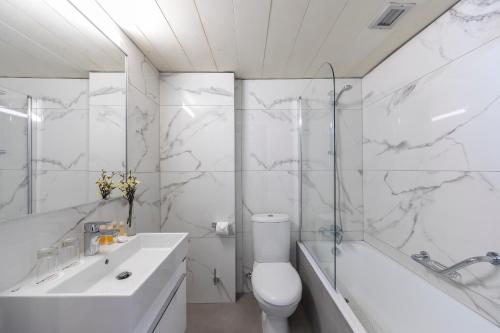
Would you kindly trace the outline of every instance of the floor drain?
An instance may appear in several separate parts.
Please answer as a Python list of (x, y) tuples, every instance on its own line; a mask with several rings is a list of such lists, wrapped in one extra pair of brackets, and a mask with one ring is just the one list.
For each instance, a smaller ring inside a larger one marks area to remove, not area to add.
[(121, 280), (122, 280), (126, 279), (132, 275), (132, 273), (128, 271), (126, 271), (119, 273), (116, 277), (116, 279)]

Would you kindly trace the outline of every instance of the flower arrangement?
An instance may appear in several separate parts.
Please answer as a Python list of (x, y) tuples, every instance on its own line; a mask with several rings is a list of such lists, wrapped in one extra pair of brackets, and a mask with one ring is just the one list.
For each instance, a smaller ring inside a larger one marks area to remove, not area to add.
[[(121, 191), (122, 195), (127, 201), (129, 205), (129, 210), (128, 214), (127, 223), (129, 230), (129, 235), (134, 234), (131, 228), (132, 226), (132, 222), (133, 204), (137, 188), (140, 183), (137, 177), (132, 174), (132, 171), (120, 173), (118, 172), (112, 172), (109, 175), (105, 170), (101, 170), (101, 177), (95, 182), (98, 186), (99, 190), (98, 194), (105, 200), (109, 198), (113, 190), (117, 188)], [(116, 175), (121, 175), (121, 179), (118, 183), (113, 182), (113, 177)]]
[(132, 175), (132, 171), (129, 171), (129, 173), (123, 173), (122, 178), (116, 186), (122, 193), (122, 196), (128, 201), (129, 205), (129, 213), (127, 221), (127, 224), (129, 228), (132, 226), (132, 220), (133, 204), (135, 193), (140, 182), (136, 176)]
[(114, 183), (113, 182), (113, 176), (116, 174), (113, 172), (109, 174), (108, 175), (106, 171), (102, 169), (101, 172), (101, 176), (96, 182), (97, 186), (98, 184), (99, 192), (96, 194), (99, 195), (105, 200), (109, 199), (110, 196), (112, 191), (116, 188), (116, 184)]

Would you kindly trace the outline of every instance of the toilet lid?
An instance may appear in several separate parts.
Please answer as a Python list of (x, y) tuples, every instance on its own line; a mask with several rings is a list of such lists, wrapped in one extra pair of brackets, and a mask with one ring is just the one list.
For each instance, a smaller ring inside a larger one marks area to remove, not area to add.
[(302, 291), (301, 281), (299, 275), (290, 263), (257, 263), (254, 267), (252, 274), (252, 284), (254, 292), (258, 294), (258, 296), (268, 303), (279, 306), (287, 306), (296, 303), (300, 300)]

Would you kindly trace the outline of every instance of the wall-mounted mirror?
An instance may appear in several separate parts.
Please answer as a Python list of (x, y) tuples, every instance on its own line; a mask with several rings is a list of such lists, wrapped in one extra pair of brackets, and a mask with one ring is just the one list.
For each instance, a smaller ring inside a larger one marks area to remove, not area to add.
[(98, 200), (96, 181), (101, 169), (112, 171), (125, 171), (126, 165), (126, 55), (66, 0), (29, 1), (25, 0), (0, 0), (0, 221), (28, 214), (51, 211)]

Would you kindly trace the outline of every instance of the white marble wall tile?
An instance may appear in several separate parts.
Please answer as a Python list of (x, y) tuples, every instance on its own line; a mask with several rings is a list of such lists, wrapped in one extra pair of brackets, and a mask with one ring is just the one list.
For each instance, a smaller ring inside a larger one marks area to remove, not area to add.
[(95, 105), (100, 106), (104, 105), (111, 106), (126, 106), (126, 74), (124, 73), (91, 72), (89, 75), (89, 105)]
[(158, 71), (146, 57), (143, 65), (143, 69), (145, 85), (145, 92), (146, 96), (155, 101), (158, 105), (160, 101), (160, 74)]
[(159, 198), (160, 192), (160, 175), (158, 172), (150, 173), (145, 173), (139, 172), (135, 174), (139, 179), (141, 183), (140, 183), (135, 196), (133, 211), (133, 223), (135, 223), (137, 232), (160, 232), (160, 202)]
[[(330, 109), (310, 109), (302, 111), (302, 144), (303, 168), (311, 170), (331, 170), (333, 166), (333, 136), (330, 126), (332, 119), (332, 114)], [(337, 134), (336, 138), (337, 142), (338, 165), (339, 169), (357, 170), (362, 168), (362, 111), (358, 109), (347, 110), (338, 108), (337, 113), (336, 124)]]
[(337, 224), (342, 226), (343, 231), (350, 232), (363, 231), (364, 227), (363, 222), (364, 215), (363, 194), (363, 174), (362, 170), (340, 170), (339, 173), (338, 185), (339, 191), (338, 189)]
[(89, 141), (89, 171), (98, 171), (102, 169), (107, 170), (124, 171), (126, 167), (125, 163), (126, 153), (126, 113), (125, 106), (97, 106), (91, 105), (89, 111), (89, 131), (88, 135)]
[(242, 149), (243, 141), (243, 126), (244, 110), (235, 110), (234, 114), (235, 130), (235, 170), (242, 170), (243, 166), (243, 147)]
[(299, 170), (298, 130), (297, 121), (297, 110), (241, 110), (242, 118), (242, 170)]
[(333, 153), (334, 149), (333, 132), (330, 127), (332, 120), (332, 113), (330, 109), (310, 109), (308, 110), (302, 110), (302, 155), (303, 163), (302, 168), (305, 170), (333, 170)]
[[(0, 169), (20, 170), (27, 167), (27, 119), (22, 117), (11, 115), (4, 113), (3, 114), (0, 109)], [(25, 110), (21, 109), (17, 109), (13, 111), (25, 113)]]
[(235, 219), (234, 215), (235, 205), (234, 172), (162, 172), (161, 177), (162, 181), (161, 190), (161, 230), (169, 232), (189, 232), (191, 237), (217, 237), (210, 223), (218, 221), (226, 221), (232, 224), (232, 235), (234, 236), (235, 227), (234, 223)]
[(129, 85), (128, 89), (132, 86), (157, 103), (159, 102), (159, 77), (160, 75), (158, 71), (144, 55), (143, 53), (132, 44), (127, 51), (127, 76)]
[(33, 176), (33, 212), (38, 213), (47, 212), (61, 209), (62, 208), (76, 206), (87, 202), (88, 198), (88, 175), (87, 171), (83, 171), (35, 170)]
[(454, 60), (500, 35), (500, 22), (498, 18), (500, 10), (500, 4), (496, 1), (462, 0), (456, 5), (385, 61), (366, 76), (363, 80), (363, 95), (365, 105), (376, 101), (395, 90), (428, 73)]
[(27, 174), (26, 170), (0, 170), (0, 182), (1, 186), (0, 195), (0, 221), (2, 221), (14, 217), (21, 216), (27, 214), (28, 210)]
[[(297, 99), (302, 96), (302, 108), (324, 108), (330, 105), (330, 101), (333, 89), (333, 81), (330, 79), (297, 79), (295, 80), (242, 80), (241, 86), (242, 92), (241, 109), (298, 109)], [(352, 108), (359, 109), (361, 105), (361, 79), (336, 79), (336, 91), (339, 92), (345, 84), (349, 84), (353, 86), (352, 90), (345, 93), (339, 103), (339, 107), (348, 109)]]
[[(222, 303), (229, 302), (235, 302), (236, 285), (235, 272), (236, 268), (235, 247), (235, 237), (229, 238), (190, 238), (189, 243), (188, 266), (187, 282), (188, 284), (188, 302), (195, 303), (212, 303), (217, 302)], [(215, 268), (220, 281), (217, 285), (213, 285), (213, 272)]]
[[(307, 81), (300, 96), (302, 98), (301, 105), (303, 109), (325, 109), (330, 107), (332, 102), (333, 94), (332, 95), (334, 84), (331, 78), (329, 79), (315, 79)], [(335, 81), (335, 89), (336, 93), (335, 97), (337, 98), (339, 92), (347, 85), (351, 85), (350, 89), (345, 91), (337, 101), (337, 108), (346, 109), (359, 109), (362, 107), (361, 88), (362, 84), (361, 79), (341, 79), (337, 78)]]
[(3, 80), (2, 82), (0, 78), (0, 107), (8, 108), (13, 109), (17, 109), (26, 110), (28, 105), (27, 95), (22, 93), (22, 91), (15, 91), (3, 86), (6, 82), (8, 87), (8, 81)]
[(431, 170), (500, 170), (500, 158), (493, 152), (500, 143), (500, 138), (494, 125), (500, 121), (500, 95), (495, 83), (499, 81), (498, 73), (491, 66), (497, 63), (500, 52), (500, 39), (486, 45), (431, 74), (422, 78), (364, 109), (364, 168), (369, 169)]
[(88, 79), (49, 79), (27, 78), (0, 78), (0, 86), (2, 86), (32, 96), (36, 102), (36, 108), (79, 109), (84, 109), (88, 108)]
[[(317, 231), (322, 227), (327, 227), (334, 224), (333, 215), (334, 208), (333, 171), (303, 171), (302, 217), (303, 215), (302, 230), (307, 231)], [(337, 211), (339, 215), (337, 215), (338, 226), (341, 224), (344, 231), (359, 231), (363, 230), (363, 208), (362, 185), (362, 172), (359, 170), (342, 170), (339, 174), (338, 184)]]
[(160, 156), (161, 171), (235, 171), (234, 146), (235, 127), (234, 122), (234, 106), (162, 106), (160, 110), (160, 143), (161, 147)]
[(262, 109), (266, 110), (275, 109), (297, 109), (297, 100), (309, 80), (241, 80), (242, 94), (241, 105), (242, 109)]
[(292, 224), (292, 230), (298, 230), (299, 226), (299, 176), (297, 171), (243, 171), (242, 185), (243, 189), (242, 195), (243, 215), (243, 228), (244, 232), (252, 232), (251, 219), (253, 214), (274, 212), (273, 213), (287, 213)]
[(159, 171), (159, 153), (160, 149), (159, 138), (159, 106), (153, 101), (138, 90), (132, 86), (128, 90), (127, 121), (127, 150), (128, 168), (137, 172), (150, 172)]
[[(421, 250), (428, 251), (434, 259), (446, 265), (451, 265), (468, 257), (485, 254), (498, 246), (497, 237), (491, 237), (500, 233), (500, 228), (495, 218), (500, 214), (498, 203), (500, 196), (500, 172), (458, 172), (444, 171), (440, 172), (408, 171), (365, 171), (367, 174), (364, 180), (365, 213), (366, 233), (408, 256)], [(500, 289), (500, 273), (492, 265), (475, 265), (461, 271), (462, 285), (497, 303), (494, 317), (498, 318), (500, 307), (497, 296)]]
[(171, 106), (214, 105), (234, 106), (234, 73), (169, 73), (160, 75), (160, 95), (161, 105)]
[(345, 109), (337, 108), (337, 144), (338, 168), (341, 170), (361, 170), (363, 166), (363, 155), (362, 151), (363, 147), (363, 115), (361, 109)]
[(243, 212), (244, 208), (243, 203), (243, 171), (236, 171), (234, 176), (235, 186), (235, 228), (236, 232), (240, 233), (244, 231), (243, 224)]
[(462, 0), (449, 11), (400, 49), (363, 79), (364, 106), (363, 110), (365, 234), (369, 242), (436, 285), (443, 290), (496, 324), (500, 326), (500, 302), (498, 298), (500, 275), (488, 265), (474, 265), (462, 271), (462, 282), (452, 285), (440, 280), (414, 263), (408, 256), (421, 250), (428, 250), (434, 259), (449, 265), (471, 256), (482, 255), (497, 245), (498, 228), (496, 224), (500, 162), (496, 153), (499, 142), (496, 125), (499, 121), (500, 95), (495, 87), (498, 77), (496, 69), (500, 52), (500, 3), (493, 1)]
[[(301, 241), (328, 241), (332, 242), (334, 238), (330, 235), (323, 234), (318, 231), (303, 231), (301, 234)], [(364, 231), (362, 230), (360, 231), (344, 231), (343, 236), (343, 241), (360, 241), (364, 240)]]
[(239, 231), (236, 235), (236, 288), (236, 292), (239, 293), (244, 292), (244, 285), (243, 287), (244, 282), (243, 261), (244, 251), (243, 247), (243, 243), (244, 233)]
[(241, 278), (242, 286), (242, 292), (252, 292), (252, 288), (251, 279), (246, 279), (245, 274), (252, 272), (253, 268), (254, 261), (253, 248), (253, 232), (249, 231), (245, 231), (243, 235), (243, 242), (242, 246), (243, 250), (242, 267), (242, 274)]
[[(161, 230), (170, 232), (181, 231), (190, 233), (190, 251), (188, 265), (188, 302), (233, 302), (236, 288), (235, 185), (235, 165), (241, 163), (235, 161), (235, 146), (240, 144), (241, 133), (240, 119), (235, 117), (234, 104), (234, 75), (230, 73), (181, 73), (177, 74), (162, 74), (160, 85), (160, 159), (161, 179)], [(229, 221), (232, 225), (232, 232), (230, 236), (220, 237), (215, 235), (211, 225), (215, 221)], [(222, 282), (217, 285), (213, 284), (213, 269), (217, 269)]]
[[(241, 110), (242, 108), (243, 88), (243, 80), (237, 79), (235, 79), (234, 82), (234, 106), (235, 110)], [(0, 96), (0, 102), (1, 100), (1, 94)]]
[[(35, 116), (38, 121), (33, 122), (33, 159), (36, 170), (87, 170), (88, 166), (88, 109), (62, 109), (51, 108), (47, 109), (39, 109), (33, 110)], [(68, 133), (63, 138), (63, 133)]]

